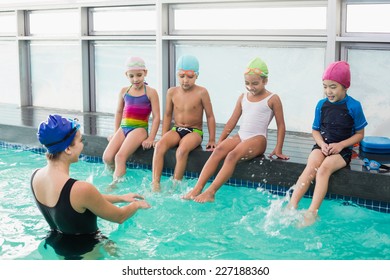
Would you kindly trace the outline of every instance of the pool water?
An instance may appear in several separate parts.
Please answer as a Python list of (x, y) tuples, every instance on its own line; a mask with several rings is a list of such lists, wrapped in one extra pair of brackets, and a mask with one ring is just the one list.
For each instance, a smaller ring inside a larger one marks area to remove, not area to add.
[[(174, 184), (167, 176), (162, 179), (162, 193), (151, 193), (151, 170), (128, 169), (124, 182), (118, 184), (117, 188), (110, 189), (111, 176), (102, 163), (92, 163), (81, 160), (71, 167), (71, 177), (93, 182), (102, 193), (117, 193), (136, 192), (145, 196), (152, 208), (138, 211), (133, 217), (120, 225), (98, 219), (99, 226), (102, 233), (109, 239), (95, 246), (94, 250), (80, 257), (84, 259), (127, 260), (253, 260), (257, 259), (280, 260), (296, 259), (300, 260), (381, 259), (390, 259), (390, 215), (359, 207), (345, 201), (335, 200), (325, 200), (320, 211), (320, 219), (312, 227), (300, 228), (296, 226), (302, 218), (303, 212), (309, 205), (310, 199), (305, 198), (301, 201), (300, 210), (286, 211), (285, 207), (288, 197), (275, 196), (264, 190), (244, 187), (224, 186), (217, 194), (215, 203), (199, 204), (181, 199), (182, 195), (195, 185), (196, 179), (188, 179), (179, 184)], [(55, 259), (64, 259), (49, 245), (45, 244), (45, 238), (48, 232), (48, 226), (35, 205), (29, 184), (31, 173), (37, 168), (45, 165), (46, 160), (44, 155), (26, 150), (0, 147), (0, 259), (48, 260)]]

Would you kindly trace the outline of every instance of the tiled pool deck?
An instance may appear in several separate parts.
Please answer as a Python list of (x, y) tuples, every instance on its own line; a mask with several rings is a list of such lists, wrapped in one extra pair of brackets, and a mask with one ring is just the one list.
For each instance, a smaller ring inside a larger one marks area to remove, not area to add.
[[(36, 129), (41, 121), (46, 120), (48, 114), (57, 113), (67, 117), (75, 117), (79, 119), (88, 144), (83, 151), (88, 161), (101, 162), (101, 156), (107, 144), (106, 137), (113, 132), (114, 115), (106, 114), (77, 112), (26, 107), (21, 108), (11, 105), (0, 104), (0, 146), (13, 147), (13, 143), (19, 147), (32, 148), (38, 152), (43, 152), (36, 138)], [(283, 152), (290, 156), (290, 160), (286, 161), (264, 157), (259, 157), (247, 162), (242, 162), (238, 164), (232, 177), (228, 183), (232, 185), (257, 188), (262, 187), (275, 194), (284, 195), (288, 189), (293, 185), (304, 168), (313, 143), (311, 135), (306, 133), (287, 132)], [(357, 147), (350, 166), (339, 171), (331, 176), (327, 198), (332, 199), (340, 199), (381, 212), (390, 213), (390, 173), (381, 173), (374, 171), (367, 171), (362, 165), (362, 158), (374, 159), (384, 163), (390, 163), (390, 155), (378, 155), (361, 153)], [(187, 166), (186, 176), (196, 178), (210, 154), (200, 148), (191, 153)], [(151, 169), (153, 150), (145, 151), (139, 149), (129, 160), (128, 167)], [(164, 170), (165, 175), (171, 175), (175, 164), (175, 150), (170, 150), (165, 157)], [(266, 156), (272, 151), (276, 140), (276, 131), (270, 130)], [(223, 128), (223, 125), (217, 125), (217, 140)], [(208, 140), (207, 129), (205, 130), (204, 142)], [(306, 195), (311, 196), (313, 185)]]

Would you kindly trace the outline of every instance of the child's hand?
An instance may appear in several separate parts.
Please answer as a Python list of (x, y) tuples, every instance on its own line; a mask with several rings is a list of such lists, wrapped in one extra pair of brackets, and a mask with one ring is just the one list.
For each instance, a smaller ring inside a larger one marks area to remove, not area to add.
[(325, 143), (323, 145), (322, 143), (321, 149), (322, 153), (326, 156), (329, 156), (329, 145)]
[(144, 201), (138, 201), (134, 203), (137, 203), (139, 209), (140, 208), (144, 209), (151, 208), (150, 204), (148, 202)]
[(271, 157), (275, 156), (279, 159), (288, 160), (289, 158), (289, 156), (282, 154), (284, 153), (278, 152), (277, 153), (274, 149), (274, 151), (270, 153), (269, 158), (273, 158)]
[(328, 147), (329, 155), (339, 154), (344, 147), (342, 144), (338, 143), (330, 143)]
[(148, 138), (149, 139), (147, 139), (142, 142), (142, 146), (144, 150), (147, 149), (149, 149), (153, 147), (154, 145), (154, 141)]
[(206, 146), (206, 151), (213, 151), (215, 148), (216, 147), (215, 142), (209, 142)]

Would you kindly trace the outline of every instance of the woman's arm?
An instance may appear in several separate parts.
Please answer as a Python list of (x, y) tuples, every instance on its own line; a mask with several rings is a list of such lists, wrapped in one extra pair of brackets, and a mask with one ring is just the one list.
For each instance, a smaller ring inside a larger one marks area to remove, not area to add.
[(113, 202), (125, 202), (134, 199), (139, 195), (122, 196), (124, 197), (108, 195), (103, 196), (92, 184), (82, 181), (77, 181), (74, 185), (71, 192), (71, 203), (73, 208), (77, 211), (81, 213), (88, 209), (100, 218), (113, 222), (122, 223), (136, 213), (138, 209), (145, 208), (150, 208), (150, 206), (145, 200), (137, 200), (127, 205), (120, 207), (113, 204)]

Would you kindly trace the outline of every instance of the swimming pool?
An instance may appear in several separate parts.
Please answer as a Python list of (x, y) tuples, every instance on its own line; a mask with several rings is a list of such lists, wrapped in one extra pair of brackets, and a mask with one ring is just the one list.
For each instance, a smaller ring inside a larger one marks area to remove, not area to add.
[[(140, 211), (131, 219), (120, 225), (98, 219), (100, 230), (110, 241), (95, 247), (94, 251), (81, 256), (85, 259), (124, 260), (251, 260), (261, 259), (278, 260), (299, 259), (297, 260), (356, 259), (366, 260), (373, 259), (390, 259), (390, 215), (363, 208), (341, 200), (325, 200), (321, 208), (320, 219), (314, 226), (302, 229), (295, 227), (304, 211), (282, 211), (286, 201), (286, 197), (272, 195), (267, 190), (242, 187), (224, 186), (219, 192), (215, 203), (201, 204), (180, 199), (195, 183), (195, 179), (188, 179), (178, 185), (174, 185), (168, 176), (162, 179), (162, 193), (154, 193), (150, 192), (151, 171), (146, 169), (129, 169), (124, 181), (115, 189), (106, 188), (111, 180), (111, 175), (105, 172), (104, 165), (98, 162), (80, 161), (71, 167), (71, 175), (76, 178), (93, 182), (101, 192), (123, 193), (128, 192), (137, 192), (144, 195), (153, 208)], [(34, 169), (45, 164), (45, 155), (24, 149), (0, 146), (0, 259), (25, 260), (41, 260), (62, 259), (51, 246), (47, 246), (44, 239), (48, 231), (48, 226), (35, 205), (29, 185), (30, 176)], [(301, 203), (301, 208), (307, 208), (311, 200), (304, 198)]]

